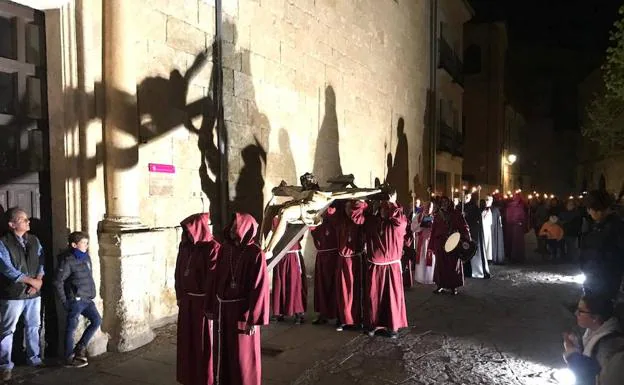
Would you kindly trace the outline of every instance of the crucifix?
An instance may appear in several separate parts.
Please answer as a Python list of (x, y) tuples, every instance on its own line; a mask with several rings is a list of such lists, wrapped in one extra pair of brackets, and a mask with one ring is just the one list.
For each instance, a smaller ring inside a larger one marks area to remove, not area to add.
[[(266, 258), (270, 261), (268, 266), (269, 270), (276, 266), (286, 253), (305, 233), (308, 227), (321, 225), (322, 221), (322, 215), (335, 200), (345, 200), (358, 199), (379, 193), (381, 189), (358, 188), (353, 183), (354, 179), (353, 175), (344, 175), (328, 180), (330, 186), (324, 189), (320, 188), (314, 176), (307, 172), (300, 179), (302, 186), (300, 187), (286, 185), (284, 181), (272, 191), (274, 196), (289, 196), (293, 198), (281, 205), (277, 214), (279, 219), (276, 229), (269, 233), (262, 243)], [(265, 210), (265, 216), (263, 223), (262, 235), (266, 230), (266, 226), (271, 223), (273, 218), (270, 214), (273, 208), (271, 204), (273, 200), (272, 198)], [(289, 232), (289, 224), (292, 229)]]

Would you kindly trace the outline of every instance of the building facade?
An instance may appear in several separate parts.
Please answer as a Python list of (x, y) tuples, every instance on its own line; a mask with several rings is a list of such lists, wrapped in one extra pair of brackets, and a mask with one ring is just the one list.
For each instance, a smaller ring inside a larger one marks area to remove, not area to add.
[[(353, 173), (358, 186), (372, 186), (376, 177), (396, 185), (401, 203), (410, 205), (410, 191), (421, 191), (430, 177), (423, 151), (429, 142), (426, 111), (431, 90), (431, 39), (436, 1), (322, 0), (269, 1), (245, 0), (153, 0), (20, 0), (0, 3), (0, 30), (5, 37), (0, 55), (0, 122), (11, 134), (10, 145), (1, 148), (0, 160), (20, 159), (2, 172), (0, 202), (4, 207), (22, 205), (41, 223), (37, 232), (46, 244), (48, 270), (54, 269), (54, 257), (65, 245), (68, 232), (81, 229), (90, 233), (93, 268), (99, 294), (96, 302), (103, 313), (102, 331), (91, 346), (92, 353), (131, 350), (152, 340), (154, 328), (173, 320), (177, 312), (174, 284), (174, 268), (180, 234), (179, 222), (190, 214), (210, 210), (215, 231), (221, 229), (233, 211), (248, 211), (259, 220), (273, 188), (283, 181), (298, 185), (298, 176), (311, 170), (322, 182), (333, 175)], [(55, 300), (49, 296), (44, 302), (51, 326)]]
[(530, 139), (526, 132), (526, 122), (522, 114), (514, 109), (513, 105), (505, 104), (505, 116), (504, 133), (503, 148), (507, 149), (508, 155), (505, 159), (501, 159), (502, 180), (501, 191), (512, 192), (520, 189), (529, 191), (531, 187), (531, 175), (523, 169), (518, 161), (519, 154), (525, 154), (520, 150), (530, 145), (529, 141)]
[[(594, 189), (603, 188), (614, 194), (619, 194), (624, 191), (624, 153), (617, 153), (606, 156), (600, 152), (598, 145), (587, 138), (580, 136), (579, 141), (578, 166), (577, 170), (576, 183), (577, 189), (581, 191), (586, 191)], [(582, 126), (587, 123), (587, 109), (590, 105), (593, 99), (594, 95), (604, 91), (604, 85), (600, 68), (595, 68), (578, 86), (578, 102), (579, 120)], [(624, 115), (619, 119), (619, 123), (624, 122)]]
[(506, 107), (505, 88), (505, 66), (508, 43), (506, 25), (500, 21), (492, 23), (467, 23), (464, 27), (465, 53), (465, 81), (464, 104), (465, 135), (463, 171), (465, 180), (471, 184), (480, 185), (487, 189), (502, 188), (503, 178), (503, 166), (511, 154), (510, 149), (505, 148)]
[(438, 2), (436, 39), (437, 47), (437, 69), (435, 73), (436, 91), (436, 135), (435, 190), (436, 194), (452, 196), (454, 189), (460, 188), (462, 181), (462, 170), (464, 157), (463, 108), (463, 103), (465, 82), (463, 61), (464, 43), (463, 32), (464, 24), (474, 16), (474, 12), (467, 1), (441, 0)]

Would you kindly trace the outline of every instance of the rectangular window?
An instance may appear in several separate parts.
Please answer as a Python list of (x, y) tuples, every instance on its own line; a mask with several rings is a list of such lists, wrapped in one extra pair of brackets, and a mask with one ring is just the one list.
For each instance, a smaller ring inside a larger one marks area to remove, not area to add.
[(0, 72), (0, 114), (14, 115), (16, 106), (16, 76), (12, 73), (8, 73)]
[(8, 18), (0, 16), (0, 57), (3, 57), (11, 59), (17, 59), (16, 50), (16, 30), (15, 25), (14, 18)]
[(40, 53), (41, 48), (40, 44), (41, 34), (40, 28), (37, 24), (26, 24), (26, 61), (31, 64), (39, 66), (41, 62)]

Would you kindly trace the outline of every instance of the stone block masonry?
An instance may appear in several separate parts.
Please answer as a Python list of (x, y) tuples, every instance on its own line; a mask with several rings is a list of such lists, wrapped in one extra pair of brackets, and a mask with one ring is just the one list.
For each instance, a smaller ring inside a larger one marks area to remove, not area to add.
[[(257, 217), (270, 195), (270, 190), (282, 180), (294, 184), (298, 183), (298, 176), (307, 171), (324, 174), (330, 170), (355, 174), (358, 185), (369, 186), (376, 177), (384, 180), (388, 172), (388, 155), (397, 152), (397, 117), (404, 118), (407, 141), (406, 158), (393, 160), (392, 167), (403, 169), (400, 174), (409, 176), (410, 180), (402, 183), (407, 189), (418, 174), (422, 180), (423, 171), (418, 161), (422, 153), (426, 92), (429, 79), (428, 8), (426, 2), (401, 2), (365, 0), (356, 4), (347, 0), (225, 0), (224, 4), (223, 33), (223, 52), (224, 114), (229, 135), (229, 194), (234, 208), (252, 211)], [(161, 24), (166, 17), (165, 38), (163, 42), (162, 29), (144, 28), (143, 37), (149, 46), (149, 59), (143, 62), (142, 74), (170, 78), (170, 72), (177, 69), (183, 77), (199, 52), (212, 44), (214, 29), (214, 1), (201, 1), (183, 10), (170, 1), (154, 0), (147, 5), (148, 12), (155, 13), (154, 22)], [(200, 208), (199, 197), (185, 193), (178, 187), (175, 192), (184, 195), (170, 199), (149, 196), (143, 199), (141, 214), (147, 225), (157, 227), (176, 226), (180, 219)], [(198, 135), (190, 133), (188, 140), (176, 135), (171, 147), (186, 184), (196, 171), (199, 179)], [(189, 81), (189, 86), (202, 86), (209, 97), (212, 66), (210, 62)], [(156, 142), (144, 144), (140, 151), (141, 159), (151, 156), (149, 149)], [(318, 150), (317, 145), (332, 148), (333, 154)], [(201, 125), (199, 116), (194, 118), (196, 128)], [(331, 90), (332, 100), (326, 100), (327, 90)], [(180, 123), (174, 130), (187, 130)], [(212, 170), (209, 177), (213, 180), (217, 170)], [(314, 264), (310, 258), (308, 263), (310, 272)]]

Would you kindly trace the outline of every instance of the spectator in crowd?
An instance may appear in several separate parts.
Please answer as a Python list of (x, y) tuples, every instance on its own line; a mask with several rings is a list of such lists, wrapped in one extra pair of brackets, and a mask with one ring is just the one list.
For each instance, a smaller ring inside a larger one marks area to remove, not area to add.
[[(87, 366), (87, 345), (96, 332), (101, 323), (101, 318), (93, 300), (96, 295), (96, 289), (93, 277), (91, 260), (88, 253), (89, 239), (88, 234), (81, 232), (72, 232), (68, 238), (68, 249), (59, 256), (59, 262), (54, 283), (55, 290), (60, 302), (67, 312), (65, 335), (65, 351), (64, 358), (66, 367), (78, 368)], [(78, 324), (80, 314), (89, 320), (89, 325), (84, 331), (78, 343), (74, 346), (73, 336)]]
[(564, 343), (564, 358), (569, 368), (574, 374), (578, 385), (598, 384), (603, 385), (619, 385), (624, 383), (624, 338), (621, 332), (619, 320), (613, 315), (613, 305), (610, 299), (606, 297), (591, 295), (582, 296), (575, 313), (578, 326), (586, 330), (580, 340), (574, 333), (564, 333), (563, 337)]
[(26, 212), (22, 209), (14, 207), (7, 210), (5, 218), (9, 231), (0, 238), (0, 367), (2, 381), (11, 381), (14, 364), (11, 359), (13, 344), (13, 336), (19, 319), (23, 316), (27, 361), (30, 366), (42, 366), (40, 355), (40, 338), (39, 334), (40, 324), (41, 303), (40, 290), (43, 284), (44, 268), (42, 247), (37, 237), (29, 233), (30, 229), (30, 221)]
[(584, 288), (585, 294), (600, 294), (614, 300), (618, 293), (622, 279), (624, 254), (624, 222), (613, 212), (612, 207), (613, 200), (610, 194), (602, 190), (598, 190), (588, 193), (586, 200), (586, 204), (592, 223), (587, 232), (582, 238), (580, 260), (582, 270), (585, 276)]
[(540, 237), (545, 237), (547, 249), (553, 261), (557, 259), (558, 251), (562, 249), (562, 240), (564, 236), (564, 232), (563, 228), (559, 225), (557, 216), (551, 215), (548, 221), (542, 225), (539, 234)]
[(564, 242), (563, 247), (564, 255), (564, 259), (568, 260), (572, 260), (576, 258), (578, 251), (577, 245), (579, 236), (580, 236), (582, 223), (582, 218), (574, 200), (570, 199), (566, 205), (566, 209), (560, 213), (559, 219), (564, 231)]

